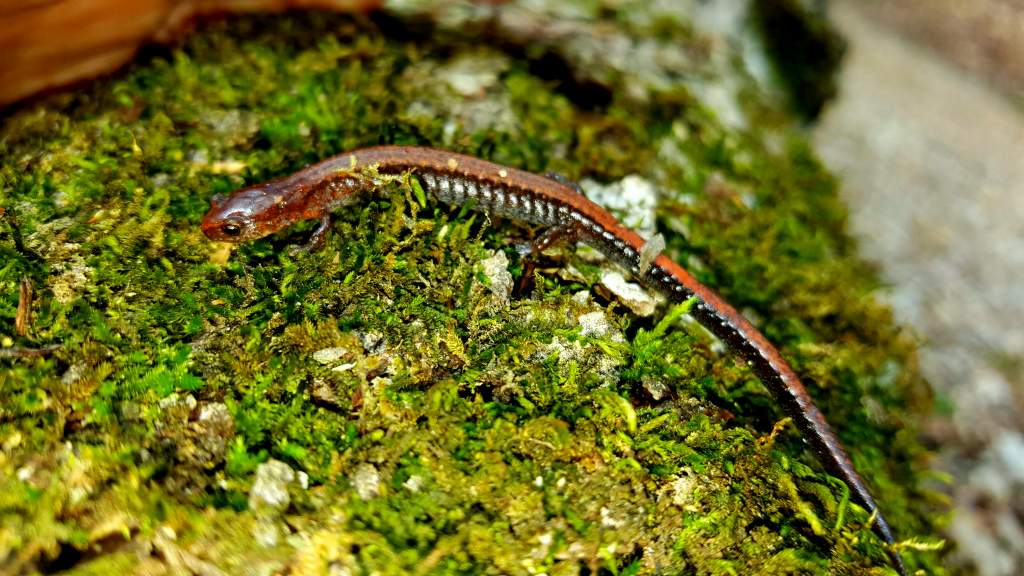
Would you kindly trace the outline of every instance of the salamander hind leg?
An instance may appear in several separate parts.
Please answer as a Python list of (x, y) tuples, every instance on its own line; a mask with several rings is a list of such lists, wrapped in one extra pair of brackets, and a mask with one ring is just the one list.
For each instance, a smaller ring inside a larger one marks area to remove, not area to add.
[(570, 226), (555, 226), (546, 229), (529, 244), (517, 245), (517, 250), (523, 258), (523, 273), (516, 287), (516, 293), (521, 294), (527, 291), (532, 285), (537, 260), (545, 250), (557, 244), (575, 242), (579, 236), (577, 229)]
[(530, 254), (535, 257), (540, 255), (543, 251), (557, 244), (564, 243), (572, 243), (579, 239), (578, 229), (573, 226), (554, 226), (546, 229), (533, 241), (530, 247)]

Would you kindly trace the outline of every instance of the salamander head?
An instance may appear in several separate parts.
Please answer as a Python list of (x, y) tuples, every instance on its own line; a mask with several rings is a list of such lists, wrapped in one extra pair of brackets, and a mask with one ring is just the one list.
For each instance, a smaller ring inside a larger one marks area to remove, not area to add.
[(257, 239), (275, 232), (305, 217), (300, 210), (291, 205), (302, 200), (294, 191), (286, 191), (276, 181), (240, 189), (229, 196), (218, 194), (211, 199), (211, 206), (201, 222), (201, 228), (205, 235), (212, 240), (228, 242), (242, 242)]

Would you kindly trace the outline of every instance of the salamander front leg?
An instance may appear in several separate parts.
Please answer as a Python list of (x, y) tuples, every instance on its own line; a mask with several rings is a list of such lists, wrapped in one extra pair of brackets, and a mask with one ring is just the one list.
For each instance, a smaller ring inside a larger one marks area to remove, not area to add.
[(516, 287), (516, 294), (522, 294), (532, 286), (533, 276), (537, 258), (541, 256), (542, 252), (559, 243), (573, 243), (579, 238), (578, 230), (571, 226), (556, 226), (545, 229), (530, 245), (519, 247), (519, 251), (524, 257), (523, 273)]
[(326, 238), (331, 226), (332, 218), (329, 212), (320, 217), (319, 226), (314, 230), (305, 244), (292, 247), (291, 252), (293, 255), (298, 253), (319, 251), (325, 244)]

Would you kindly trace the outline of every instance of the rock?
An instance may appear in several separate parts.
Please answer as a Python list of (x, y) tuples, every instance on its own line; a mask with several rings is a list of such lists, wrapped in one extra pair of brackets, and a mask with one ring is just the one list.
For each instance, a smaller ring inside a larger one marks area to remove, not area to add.
[(606, 288), (633, 312), (639, 316), (646, 317), (653, 315), (657, 305), (657, 300), (642, 288), (639, 284), (627, 282), (621, 272), (614, 270), (607, 270), (602, 273), (600, 283)]
[(419, 492), (423, 485), (424, 481), (423, 476), (413, 474), (402, 485), (411, 492)]
[(285, 510), (291, 501), (288, 491), (288, 485), (295, 480), (296, 475), (292, 468), (284, 463), (273, 459), (261, 464), (257, 467), (255, 480), (250, 491), (248, 502), (249, 508), (257, 511), (266, 510), (279, 512)]
[(357, 331), (356, 335), (360, 341), (364, 348), (364, 351), (370, 354), (377, 354), (383, 351), (387, 343), (386, 342), (383, 335), (375, 332), (367, 332)]
[(623, 224), (633, 229), (644, 238), (650, 238), (657, 232), (655, 223), (658, 195), (655, 187), (649, 180), (634, 174), (608, 184), (603, 184), (585, 178), (581, 183), (589, 198), (618, 215)]
[(254, 525), (252, 533), (254, 541), (261, 546), (265, 548), (272, 548), (278, 545), (280, 540), (281, 532), (280, 528), (274, 520), (266, 518), (262, 518)]
[(495, 305), (503, 307), (508, 305), (512, 289), (513, 281), (512, 275), (508, 270), (509, 261), (503, 251), (496, 251), (492, 257), (485, 259), (480, 262), (484, 274), (490, 282), (488, 286), (492, 294), (492, 299)]
[(379, 472), (372, 464), (365, 463), (357, 466), (352, 476), (351, 481), (357, 493), (362, 500), (367, 501), (379, 496), (381, 479)]
[(616, 327), (610, 324), (604, 311), (599, 310), (579, 316), (578, 321), (582, 329), (580, 335), (610, 336), (613, 341), (620, 342), (624, 341), (623, 336)]
[(465, 54), (455, 58), (437, 72), (439, 78), (449, 85), (451, 89), (464, 98), (480, 97), (487, 90), (498, 82), (500, 76), (510, 65), (508, 58), (497, 54), (482, 55), (478, 54)]
[(313, 353), (313, 359), (321, 364), (330, 364), (340, 359), (348, 353), (347, 347), (333, 347), (331, 348), (324, 348)]

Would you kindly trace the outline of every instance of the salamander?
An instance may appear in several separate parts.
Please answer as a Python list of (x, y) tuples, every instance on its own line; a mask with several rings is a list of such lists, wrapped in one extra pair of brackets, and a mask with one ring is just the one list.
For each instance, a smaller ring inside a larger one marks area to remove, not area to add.
[(468, 204), (470, 208), (544, 227), (532, 246), (535, 253), (557, 242), (581, 241), (594, 247), (611, 260), (632, 272), (643, 284), (676, 303), (697, 297), (690, 314), (747, 362), (796, 425), (828, 471), (845, 482), (856, 501), (874, 516), (873, 529), (888, 546), (891, 563), (902, 575), (907, 573), (902, 559), (894, 547), (894, 535), (867, 486), (855, 468), (842, 445), (800, 379), (778, 350), (736, 309), (660, 251), (659, 236), (649, 242), (618, 222), (607, 210), (586, 198), (574, 185), (562, 179), (540, 175), (445, 150), (413, 146), (375, 146), (341, 153), (282, 178), (237, 190), (228, 197), (215, 195), (200, 227), (212, 240), (238, 242), (260, 238), (303, 220), (315, 219), (321, 221), (310, 239), (310, 247), (320, 246), (330, 226), (332, 212), (382, 185), (385, 180), (411, 172), (440, 202), (457, 205)]

